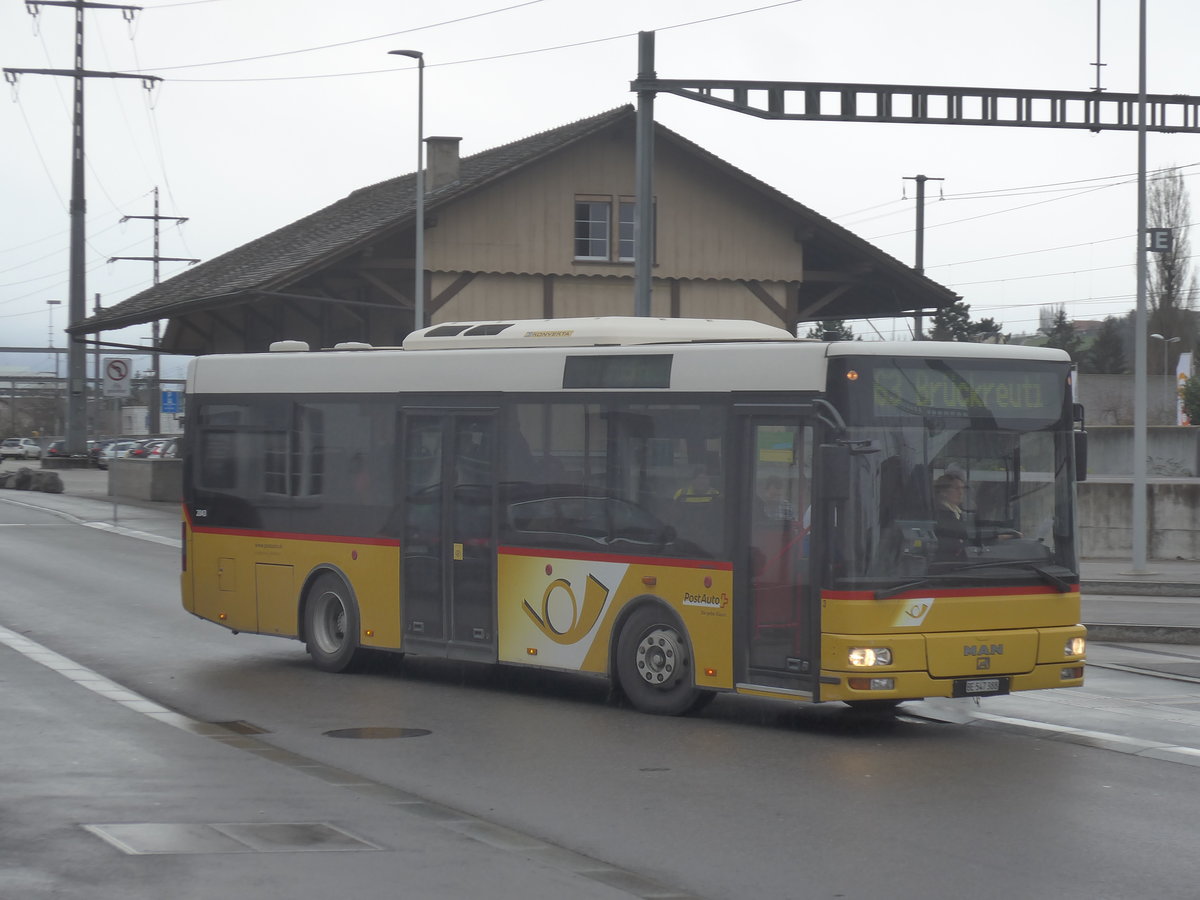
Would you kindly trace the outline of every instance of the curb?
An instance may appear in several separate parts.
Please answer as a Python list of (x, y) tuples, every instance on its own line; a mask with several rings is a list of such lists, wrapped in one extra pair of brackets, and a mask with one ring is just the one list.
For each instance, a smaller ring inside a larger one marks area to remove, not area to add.
[(1081, 591), (1087, 593), (1128, 596), (1149, 596), (1200, 597), (1200, 584), (1179, 582), (1114, 580), (1110, 581), (1085, 579), (1081, 583)]
[(1109, 643), (1147, 643), (1189, 645), (1200, 645), (1200, 626), (1174, 626), (1123, 624), (1085, 624), (1088, 640)]

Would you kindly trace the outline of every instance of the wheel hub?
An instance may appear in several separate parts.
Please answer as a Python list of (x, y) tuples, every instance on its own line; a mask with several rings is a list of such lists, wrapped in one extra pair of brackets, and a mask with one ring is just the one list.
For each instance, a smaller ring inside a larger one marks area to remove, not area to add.
[(678, 636), (672, 629), (658, 628), (648, 633), (637, 646), (636, 655), (637, 670), (642, 679), (652, 686), (668, 686), (681, 658)]

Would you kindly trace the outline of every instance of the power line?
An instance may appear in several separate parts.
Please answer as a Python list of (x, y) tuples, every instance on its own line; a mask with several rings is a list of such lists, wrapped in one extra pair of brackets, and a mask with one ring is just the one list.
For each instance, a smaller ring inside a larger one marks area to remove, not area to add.
[(389, 38), (485, 17), (537, 4), (545, 0), (528, 0), (525, 2), (502, 8), (393, 32), (345, 41), (254, 56), (191, 64), (161, 67), (152, 67), (156, 71), (166, 71), (214, 66), (262, 60), (313, 52)]
[[(575, 42), (487, 56), (428, 64), (426, 68), (439, 68), (493, 61), (587, 46), (635, 37), (639, 32), (629, 32), (621, 34)], [(189, 83), (241, 83), (308, 80), (327, 78), (337, 78), (390, 73), (395, 72), (393, 68), (291, 76), (271, 76), (252, 78), (171, 79), (176, 82)], [(781, 2), (725, 14), (664, 26), (656, 30), (664, 31), (704, 24), (799, 3), (806, 0), (783, 0)], [(368, 40), (408, 33), (415, 29), (361, 40)], [(193, 66), (182, 66), (177, 68), (189, 68)], [(432, 25), (423, 28), (437, 27)]]

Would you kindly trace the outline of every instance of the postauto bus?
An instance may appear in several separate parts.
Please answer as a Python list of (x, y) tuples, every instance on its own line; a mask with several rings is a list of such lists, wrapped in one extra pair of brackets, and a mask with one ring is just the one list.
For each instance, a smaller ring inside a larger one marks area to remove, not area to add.
[(989, 695), (1082, 685), (1085, 651), (1075, 533), (1075, 484), (1086, 447), (1066, 354), (1052, 349), (935, 342), (823, 343), (750, 321), (610, 318), (444, 323), (412, 333), (398, 349), (349, 344), (314, 352), (301, 342), (277, 342), (268, 353), (206, 356), (192, 361), (187, 378), (182, 593), (185, 610), (230, 629), (302, 640), (319, 669), (346, 672), (377, 650), (587, 673), (610, 678), (636, 708), (661, 715), (695, 711), (719, 693), (881, 707), (916, 698)]

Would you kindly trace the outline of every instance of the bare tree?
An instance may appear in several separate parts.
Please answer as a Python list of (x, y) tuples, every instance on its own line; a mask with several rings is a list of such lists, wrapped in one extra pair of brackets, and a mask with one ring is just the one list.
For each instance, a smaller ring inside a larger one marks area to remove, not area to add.
[[(1181, 338), (1167, 346), (1169, 369), (1182, 351), (1194, 350), (1197, 341), (1192, 310), (1197, 290), (1196, 277), (1191, 273), (1189, 228), (1191, 223), (1190, 202), (1181, 169), (1169, 168), (1158, 173), (1150, 185), (1147, 197), (1147, 219), (1149, 228), (1171, 228), (1173, 239), (1171, 249), (1151, 254), (1147, 298), (1149, 306), (1149, 331), (1170, 338)], [(1150, 373), (1161, 372), (1160, 364), (1154, 361), (1158, 354), (1152, 353), (1148, 355)]]

